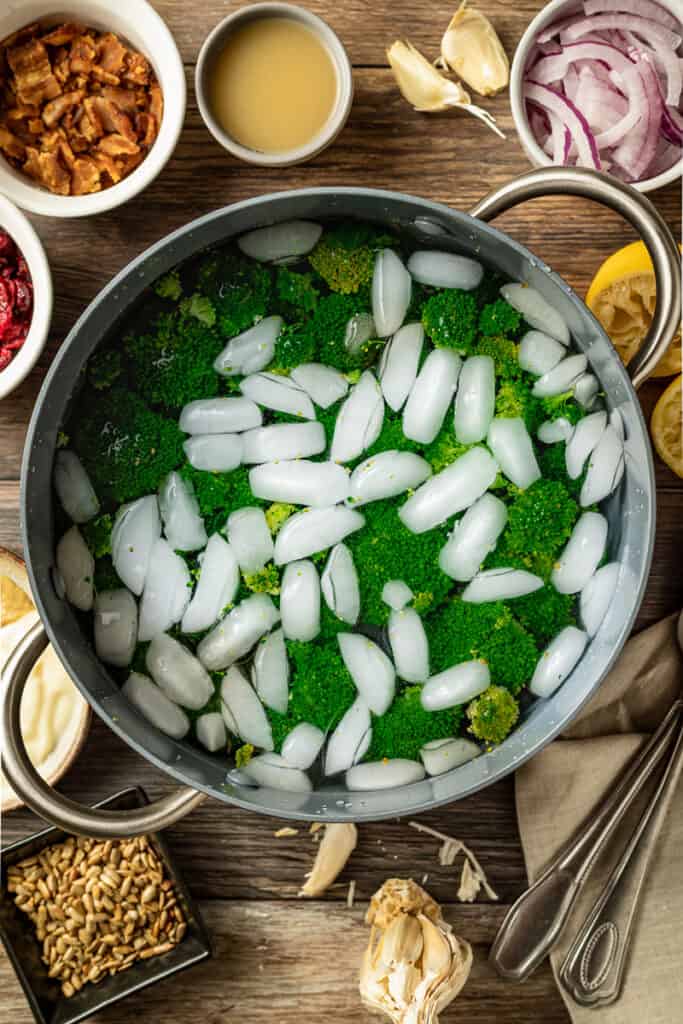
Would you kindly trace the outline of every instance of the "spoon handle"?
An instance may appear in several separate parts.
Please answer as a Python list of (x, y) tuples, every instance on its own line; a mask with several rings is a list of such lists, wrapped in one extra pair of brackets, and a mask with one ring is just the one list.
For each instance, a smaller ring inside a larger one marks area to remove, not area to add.
[(674, 703), (656, 732), (636, 756), (618, 784), (607, 797), (570, 844), (565, 848), (540, 877), (511, 907), (493, 943), (490, 958), (497, 971), (508, 980), (523, 981), (530, 976), (551, 950), (564, 928), (572, 906), (598, 856), (605, 846), (667, 749), (679, 724), (683, 700)]
[(588, 1007), (604, 1006), (616, 1001), (620, 993), (639, 901), (660, 830), (678, 784), (683, 766), (683, 733), (679, 731), (670, 759), (660, 778), (649, 805), (601, 895), (596, 902), (567, 955), (560, 973), (561, 984), (580, 1005)]

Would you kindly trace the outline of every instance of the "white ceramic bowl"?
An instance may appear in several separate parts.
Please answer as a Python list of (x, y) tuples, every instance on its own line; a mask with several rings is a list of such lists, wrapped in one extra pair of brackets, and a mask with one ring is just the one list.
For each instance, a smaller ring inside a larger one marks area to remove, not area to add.
[[(530, 23), (517, 46), (511, 68), (510, 79), (510, 98), (512, 115), (516, 130), (522, 146), (531, 163), (536, 166), (552, 165), (552, 159), (544, 151), (536, 140), (529, 126), (523, 95), (523, 79), (530, 52), (539, 33), (551, 23), (581, 10), (583, 5), (577, 0), (551, 0)], [(683, 174), (683, 159), (655, 177), (632, 183), (634, 188), (643, 193), (651, 192), (673, 182)], [(656, 0), (659, 4), (681, 20), (681, 0)]]
[(15, 169), (0, 154), (0, 191), (29, 212), (54, 217), (79, 217), (100, 213), (121, 205), (144, 189), (159, 174), (174, 150), (184, 121), (186, 92), (184, 68), (175, 42), (165, 23), (146, 0), (57, 0), (0, 0), (0, 40), (33, 21), (55, 24), (70, 20), (101, 30), (110, 30), (148, 58), (154, 70), (162, 90), (164, 109), (160, 131), (150, 151), (138, 167), (120, 182), (99, 192), (82, 196), (65, 196), (55, 195)]
[(0, 400), (8, 395), (30, 373), (46, 343), (51, 319), (53, 300), (52, 281), (48, 262), (42, 243), (26, 216), (8, 199), (0, 194), (0, 228), (5, 230), (15, 242), (27, 263), (33, 286), (33, 313), (28, 334), (23, 344), (6, 368), (0, 371)]
[[(231, 13), (216, 26), (204, 42), (198, 56), (195, 74), (195, 92), (200, 112), (209, 131), (226, 150), (238, 158), (250, 163), (262, 166), (288, 166), (309, 160), (332, 143), (344, 127), (352, 105), (353, 95), (353, 81), (351, 65), (345, 49), (339, 38), (326, 22), (306, 9), (292, 4), (279, 2), (265, 2), (249, 5)], [(315, 137), (300, 147), (285, 152), (265, 153), (243, 146), (225, 132), (214, 116), (208, 97), (208, 79), (214, 60), (223, 47), (229, 35), (248, 22), (263, 17), (285, 17), (300, 22), (316, 35), (327, 49), (334, 63), (337, 77), (337, 99), (329, 118)]]

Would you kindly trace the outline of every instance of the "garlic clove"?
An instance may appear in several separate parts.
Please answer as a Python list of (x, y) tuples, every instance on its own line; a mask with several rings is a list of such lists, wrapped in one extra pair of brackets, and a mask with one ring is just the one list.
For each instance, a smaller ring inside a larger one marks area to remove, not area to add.
[(301, 895), (309, 897), (318, 897), (333, 883), (345, 866), (357, 843), (358, 835), (355, 825), (348, 823), (325, 824), (325, 831), (323, 837), (318, 846), (315, 861), (306, 881), (301, 890)]
[(494, 95), (509, 84), (509, 61), (498, 35), (487, 17), (476, 9), (467, 7), (466, 0), (463, 1), (451, 21), (442, 39), (440, 65), (451, 69), (473, 90), (483, 96)]
[(408, 41), (397, 40), (387, 51), (387, 57), (402, 95), (419, 112), (441, 112), (454, 107), (462, 109), (480, 119), (502, 138), (504, 138), (493, 117), (486, 111), (472, 103), (469, 95), (459, 83), (450, 80), (443, 75)]

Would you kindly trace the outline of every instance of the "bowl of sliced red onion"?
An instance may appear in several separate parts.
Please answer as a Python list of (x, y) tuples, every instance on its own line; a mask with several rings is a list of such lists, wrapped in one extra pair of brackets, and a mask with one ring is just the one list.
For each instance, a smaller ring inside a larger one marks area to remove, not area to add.
[(511, 72), (511, 105), (514, 122), (523, 147), (531, 162), (538, 166), (553, 164), (578, 166), (604, 171), (646, 193), (674, 181), (683, 172), (683, 24), (680, 0), (551, 0), (529, 25), (516, 50)]

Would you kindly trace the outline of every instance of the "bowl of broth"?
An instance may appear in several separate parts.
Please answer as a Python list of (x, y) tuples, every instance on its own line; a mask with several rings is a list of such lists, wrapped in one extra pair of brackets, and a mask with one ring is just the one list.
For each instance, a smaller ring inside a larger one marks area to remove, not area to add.
[(266, 166), (285, 166), (309, 160), (331, 143), (343, 128), (352, 105), (353, 87), (351, 67), (346, 51), (335, 32), (321, 19), (304, 8), (284, 3), (259, 3), (236, 11), (217, 25), (203, 44), (197, 62), (195, 86), (199, 109), (210, 132), (225, 149), (242, 160)]

